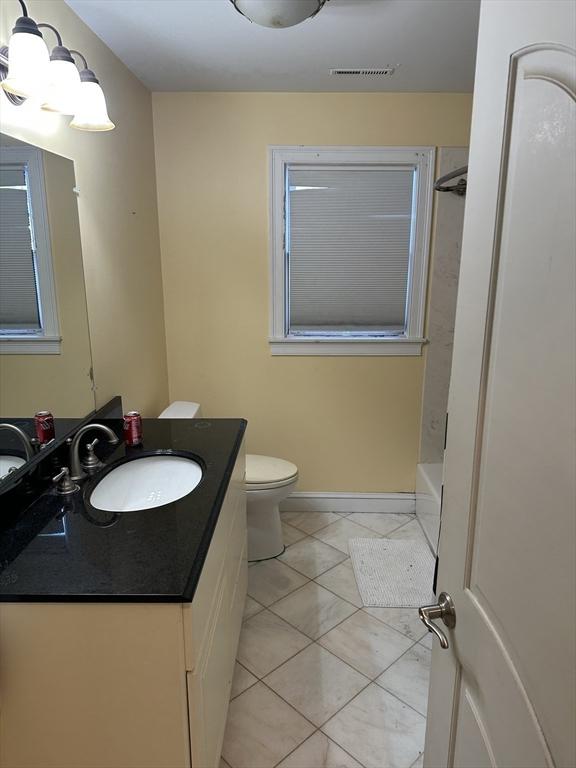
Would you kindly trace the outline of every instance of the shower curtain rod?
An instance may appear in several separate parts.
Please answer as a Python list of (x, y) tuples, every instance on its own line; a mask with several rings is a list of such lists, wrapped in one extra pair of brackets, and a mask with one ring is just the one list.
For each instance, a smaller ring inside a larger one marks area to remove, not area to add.
[(436, 181), (434, 185), (434, 190), (440, 192), (452, 192), (460, 196), (464, 196), (466, 193), (467, 181), (463, 178), (459, 180), (457, 184), (445, 186), (447, 182), (457, 177), (467, 174), (468, 166), (466, 165), (451, 172), (443, 176)]

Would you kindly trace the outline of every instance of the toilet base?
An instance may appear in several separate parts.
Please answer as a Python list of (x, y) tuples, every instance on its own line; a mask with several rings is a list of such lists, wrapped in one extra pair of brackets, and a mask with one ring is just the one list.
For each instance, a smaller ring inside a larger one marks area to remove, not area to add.
[(251, 499), (249, 493), (247, 515), (248, 539), (248, 561), (252, 562), (260, 560), (270, 559), (282, 554), (284, 547), (279, 509), (278, 504), (272, 504), (262, 501), (258, 502)]
[(248, 562), (252, 564), (252, 563), (256, 563), (265, 562), (269, 560), (274, 559), (282, 555), (286, 550), (286, 546), (284, 545), (281, 551), (276, 555), (274, 555), (270, 557), (266, 557), (258, 559), (248, 559)]
[(249, 562), (271, 559), (277, 557), (284, 552), (284, 544), (279, 507), (279, 503), (290, 494), (296, 484), (295, 482), (279, 488), (264, 490), (248, 490), (247, 495), (248, 558)]

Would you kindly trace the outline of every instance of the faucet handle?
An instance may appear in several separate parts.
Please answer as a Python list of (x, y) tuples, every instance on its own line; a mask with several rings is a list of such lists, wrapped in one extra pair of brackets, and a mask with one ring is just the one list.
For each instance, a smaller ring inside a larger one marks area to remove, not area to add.
[(99, 439), (95, 438), (92, 442), (86, 444), (87, 455), (82, 462), (82, 467), (88, 474), (92, 474), (105, 465), (94, 452), (95, 446), (99, 443)]
[(56, 486), (56, 493), (60, 495), (67, 495), (79, 490), (79, 486), (71, 480), (69, 467), (62, 467), (59, 473), (51, 479)]

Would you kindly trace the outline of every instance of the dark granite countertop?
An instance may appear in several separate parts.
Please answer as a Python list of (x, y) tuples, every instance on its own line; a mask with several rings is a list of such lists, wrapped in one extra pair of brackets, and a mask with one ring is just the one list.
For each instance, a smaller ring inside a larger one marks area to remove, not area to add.
[[(94, 602), (184, 602), (192, 600), (246, 427), (246, 421), (238, 419), (145, 419), (143, 445), (135, 449), (126, 448), (123, 443), (113, 448), (102, 442), (106, 467), (97, 477), (84, 483), (81, 490), (69, 496), (57, 495), (51, 487), (17, 514), (16, 520), (0, 533), (0, 601), (61, 602), (65, 601)], [(203, 466), (203, 477), (197, 488), (188, 495), (170, 504), (144, 511), (116, 513), (97, 511), (87, 502), (94, 482), (116, 462), (159, 450), (177, 451), (197, 460)], [(97, 419), (121, 435), (121, 421), (116, 419)]]

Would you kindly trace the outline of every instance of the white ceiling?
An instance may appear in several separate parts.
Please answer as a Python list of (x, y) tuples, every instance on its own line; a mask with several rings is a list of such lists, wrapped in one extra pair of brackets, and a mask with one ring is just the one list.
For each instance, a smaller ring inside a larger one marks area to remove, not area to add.
[[(65, 0), (68, 4), (151, 91), (427, 91), (472, 92), (479, 8), (479, 0), (330, 0), (315, 18), (289, 29), (274, 29), (259, 27), (240, 15), (228, 0)], [(329, 74), (331, 68), (376, 68), (391, 65), (398, 67), (393, 77), (336, 77)]]

